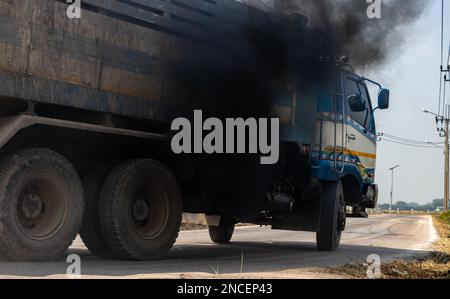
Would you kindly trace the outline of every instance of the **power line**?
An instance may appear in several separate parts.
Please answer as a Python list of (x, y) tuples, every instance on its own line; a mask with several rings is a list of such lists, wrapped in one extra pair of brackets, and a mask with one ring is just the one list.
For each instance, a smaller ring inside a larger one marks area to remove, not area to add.
[(435, 143), (436, 144), (440, 144), (443, 142), (434, 142), (418, 140), (401, 137), (387, 133), (383, 133), (382, 137), (384, 137), (384, 136), (394, 140), (406, 143), (408, 143), (420, 145), (427, 145)]
[(434, 142), (418, 140), (407, 138), (402, 137), (394, 135), (387, 133), (382, 133), (379, 140), (410, 147), (421, 148), (439, 148), (439, 145), (444, 143), (440, 142)]
[(426, 146), (430, 146), (431, 144), (424, 141), (419, 141), (407, 139), (395, 137), (386, 134), (382, 136), (379, 137), (383, 138), (398, 142), (405, 143), (413, 145)]
[(382, 141), (386, 141), (387, 142), (410, 147), (419, 148), (431, 148), (429, 149), (439, 148), (431, 145), (423, 145), (411, 144), (398, 141), (388, 139), (384, 138), (381, 138)]
[(392, 139), (403, 142), (407, 143), (423, 145), (427, 145), (427, 142), (423, 141), (421, 141), (409, 139), (393, 136), (394, 135), (385, 134), (385, 136), (391, 139)]
[(378, 130), (381, 132), (384, 132), (384, 128), (387, 130), (391, 130), (399, 132), (404, 132), (412, 134), (427, 135), (427, 136), (435, 132), (434, 131), (428, 131), (422, 130), (424, 131), (414, 130), (409, 130), (404, 128), (400, 128), (395, 126), (391, 126), (383, 124), (379, 124), (378, 126), (382, 129)]
[(384, 141), (390, 143), (401, 145), (409, 147), (417, 148), (421, 148), (423, 149), (427, 148), (431, 149), (438, 148), (438, 146), (428, 145), (421, 145), (406, 143), (398, 141), (385, 138), (381, 138), (381, 141)]

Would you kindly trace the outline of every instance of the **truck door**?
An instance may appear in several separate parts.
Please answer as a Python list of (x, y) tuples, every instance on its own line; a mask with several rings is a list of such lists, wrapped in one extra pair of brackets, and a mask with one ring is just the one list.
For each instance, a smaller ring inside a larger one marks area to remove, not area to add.
[[(346, 132), (346, 141), (345, 160), (346, 164), (352, 164), (356, 166), (360, 174), (362, 179), (365, 184), (372, 184), (374, 181), (374, 177), (376, 153), (376, 135), (371, 102), (368, 90), (365, 84), (361, 82), (358, 78), (351, 76), (344, 76), (345, 102), (347, 111)], [(355, 112), (351, 110), (347, 100), (350, 95), (360, 94), (366, 106), (365, 111), (359, 112)]]

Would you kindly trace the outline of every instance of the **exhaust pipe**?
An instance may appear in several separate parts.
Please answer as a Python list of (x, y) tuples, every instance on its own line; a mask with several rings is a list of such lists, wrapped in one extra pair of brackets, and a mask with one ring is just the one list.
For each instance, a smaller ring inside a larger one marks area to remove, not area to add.
[(268, 203), (269, 210), (279, 212), (283, 212), (292, 211), (294, 207), (295, 203), (294, 199), (289, 195), (288, 194), (280, 193), (267, 193)]

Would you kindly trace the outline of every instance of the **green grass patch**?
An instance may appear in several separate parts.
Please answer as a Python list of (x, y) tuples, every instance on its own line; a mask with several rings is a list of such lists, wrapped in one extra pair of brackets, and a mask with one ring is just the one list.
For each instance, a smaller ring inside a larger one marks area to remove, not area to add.
[(443, 221), (448, 225), (450, 225), (450, 213), (449, 211), (445, 213), (442, 213), (439, 217), (439, 219)]

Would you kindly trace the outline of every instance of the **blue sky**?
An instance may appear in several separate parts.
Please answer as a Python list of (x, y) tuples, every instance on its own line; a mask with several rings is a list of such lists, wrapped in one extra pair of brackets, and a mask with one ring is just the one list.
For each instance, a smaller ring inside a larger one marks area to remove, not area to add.
[[(417, 22), (413, 25), (405, 28), (403, 34), (405, 42), (400, 49), (395, 49), (387, 62), (379, 68), (370, 70), (367, 75), (381, 82), (391, 90), (391, 109), (386, 111), (376, 111), (377, 131), (412, 139), (436, 141), (444, 141), (437, 135), (434, 117), (421, 112), (422, 107), (437, 112), (438, 104), (440, 53), (440, 42), (441, 0), (428, 0), (432, 3)], [(390, 175), (389, 168), (398, 164), (401, 166), (396, 172), (394, 186), (394, 201), (402, 200), (423, 203), (428, 202), (435, 198), (443, 198), (443, 169), (444, 163), (443, 150), (436, 148), (415, 148), (390, 143), (383, 141), (378, 144), (376, 179), (380, 189), (380, 202), (385, 203), (389, 201), (390, 184)], [(450, 38), (450, 1), (446, 1), (446, 18), (447, 22), (445, 30), (445, 55), (447, 54)], [(447, 100), (450, 104), (450, 88), (448, 88)]]

